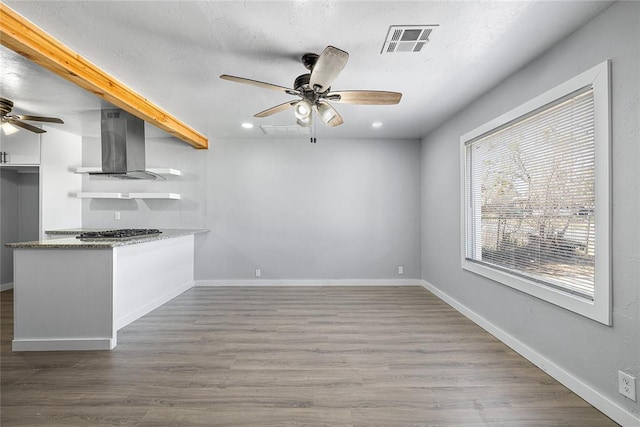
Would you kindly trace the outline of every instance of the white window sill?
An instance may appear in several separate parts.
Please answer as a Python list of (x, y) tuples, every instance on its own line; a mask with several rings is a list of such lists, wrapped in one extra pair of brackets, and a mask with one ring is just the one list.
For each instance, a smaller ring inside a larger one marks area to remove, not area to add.
[(608, 299), (601, 292), (602, 286), (596, 286), (593, 300), (585, 298), (530, 280), (481, 264), (464, 259), (462, 262), (462, 268), (466, 270), (487, 278), (563, 308), (607, 325), (611, 325), (611, 318)]

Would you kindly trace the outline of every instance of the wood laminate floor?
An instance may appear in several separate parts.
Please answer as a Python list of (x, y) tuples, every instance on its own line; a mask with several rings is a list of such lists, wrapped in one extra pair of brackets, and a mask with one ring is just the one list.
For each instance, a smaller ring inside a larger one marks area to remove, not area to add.
[(1, 426), (25, 426), (334, 426), (559, 426), (602, 427), (617, 424), (489, 334), (421, 287), (225, 287), (192, 289), (120, 331), (116, 350), (95, 352), (10, 352), (13, 332), (12, 291), (1, 292)]

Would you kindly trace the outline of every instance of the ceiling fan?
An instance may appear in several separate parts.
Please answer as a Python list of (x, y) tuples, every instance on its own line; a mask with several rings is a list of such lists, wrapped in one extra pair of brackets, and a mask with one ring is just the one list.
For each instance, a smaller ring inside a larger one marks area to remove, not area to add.
[(12, 115), (10, 114), (13, 108), (14, 104), (11, 100), (0, 97), (0, 122), (3, 130), (8, 134), (18, 131), (17, 127), (25, 129), (35, 133), (45, 133), (46, 131), (23, 121), (34, 121), (52, 123), (65, 124), (62, 120), (58, 118), (27, 115)]
[(343, 69), (348, 61), (349, 53), (332, 46), (327, 46), (320, 55), (309, 53), (304, 54), (301, 58), (302, 63), (310, 72), (299, 76), (294, 81), (293, 88), (289, 88), (259, 81), (224, 74), (219, 77), (226, 80), (284, 92), (290, 95), (298, 96), (302, 99), (283, 103), (255, 114), (254, 117), (266, 117), (293, 108), (299, 126), (311, 127), (313, 111), (316, 111), (324, 123), (331, 127), (340, 125), (345, 121), (328, 101), (347, 104), (370, 105), (394, 105), (400, 102), (402, 94), (397, 92), (359, 90), (331, 91), (331, 84)]

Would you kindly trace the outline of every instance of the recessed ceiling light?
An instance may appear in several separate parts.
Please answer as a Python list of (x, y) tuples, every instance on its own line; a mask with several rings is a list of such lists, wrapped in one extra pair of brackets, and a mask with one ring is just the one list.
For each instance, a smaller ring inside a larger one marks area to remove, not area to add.
[(383, 126), (383, 123), (381, 122), (373, 122), (371, 126), (374, 128), (379, 128)]
[(254, 127), (255, 126), (251, 123), (245, 122), (244, 124), (243, 122), (241, 126), (246, 129), (250, 129)]

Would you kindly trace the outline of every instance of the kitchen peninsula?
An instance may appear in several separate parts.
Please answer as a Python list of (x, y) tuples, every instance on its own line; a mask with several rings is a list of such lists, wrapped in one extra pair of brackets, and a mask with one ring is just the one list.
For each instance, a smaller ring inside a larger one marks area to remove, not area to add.
[(53, 238), (30, 242), (10, 243), (6, 246), (14, 249), (14, 338), (12, 347), (14, 351), (84, 350), (112, 350), (117, 344), (117, 331), (193, 286), (194, 276), (194, 236), (209, 230), (187, 230), (163, 229), (153, 234), (123, 238), (79, 239), (80, 232), (93, 231), (77, 229), (46, 232)]

